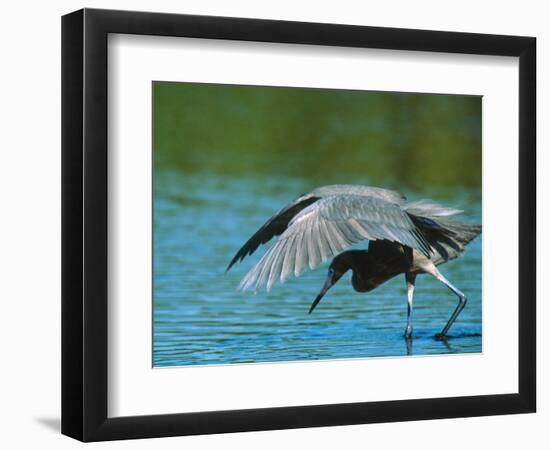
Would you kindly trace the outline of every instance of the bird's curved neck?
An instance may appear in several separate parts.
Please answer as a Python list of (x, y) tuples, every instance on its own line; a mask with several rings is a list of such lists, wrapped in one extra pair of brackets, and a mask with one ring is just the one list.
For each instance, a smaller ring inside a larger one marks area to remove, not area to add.
[(366, 280), (363, 275), (366, 273), (369, 257), (367, 250), (350, 250), (339, 255), (339, 263), (343, 268), (342, 273), (348, 270), (352, 270), (352, 277), (351, 281), (354, 289), (359, 292), (362, 292), (366, 290), (365, 282)]

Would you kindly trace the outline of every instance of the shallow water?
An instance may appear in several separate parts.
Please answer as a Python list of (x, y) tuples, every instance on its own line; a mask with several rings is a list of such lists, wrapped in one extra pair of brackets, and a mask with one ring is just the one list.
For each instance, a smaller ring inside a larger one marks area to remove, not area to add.
[[(251, 256), (224, 274), (226, 266), (240, 246), (272, 215), (291, 200), (314, 187), (302, 179), (289, 178), (210, 176), (162, 170), (155, 173), (154, 221), (154, 325), (153, 366), (173, 366), (329, 359), (478, 352), (482, 351), (481, 282), (481, 237), (471, 243), (462, 257), (441, 267), (442, 273), (468, 296), (469, 302), (451, 329), (448, 341), (439, 341), (433, 338), (443, 327), (456, 305), (456, 297), (440, 283), (425, 274), (417, 279), (414, 304), (414, 339), (408, 347), (403, 337), (407, 308), (404, 276), (398, 276), (368, 294), (356, 293), (351, 286), (348, 273), (325, 296), (312, 315), (308, 315), (308, 310), (324, 281), (329, 260), (316, 270), (274, 286), (271, 292), (243, 293), (236, 289), (240, 280), (259, 258), (266, 247), (261, 247)], [(480, 201), (474, 193), (455, 190), (451, 192), (434, 192), (427, 196), (451, 206), (459, 206), (466, 211), (466, 221), (480, 221)], [(415, 194), (402, 189), (409, 199), (415, 199)], [(368, 184), (368, 180), (350, 180), (350, 182)]]

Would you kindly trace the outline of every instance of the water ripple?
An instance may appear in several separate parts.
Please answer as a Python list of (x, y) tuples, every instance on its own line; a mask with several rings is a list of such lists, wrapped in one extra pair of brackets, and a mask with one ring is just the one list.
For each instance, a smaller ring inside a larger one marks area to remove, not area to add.
[[(435, 280), (427, 276), (419, 277), (415, 294), (413, 342), (408, 345), (402, 337), (406, 320), (406, 297), (404, 280), (400, 275), (367, 295), (354, 292), (346, 275), (325, 297), (311, 316), (308, 309), (323, 283), (327, 265), (274, 288), (271, 293), (245, 294), (236, 290), (240, 279), (259, 257), (263, 249), (225, 274), (225, 267), (237, 249), (266, 219), (299, 193), (311, 189), (298, 179), (283, 183), (262, 179), (233, 179), (229, 177), (216, 181), (197, 176), (185, 176), (172, 172), (161, 172), (155, 178), (153, 354), (155, 366), (172, 366), (328, 359), (480, 352), (482, 348), (481, 293), (481, 239), (474, 240), (463, 257), (442, 267), (442, 272), (469, 296), (469, 302), (444, 342), (434, 339), (456, 306), (456, 297)], [(471, 201), (460, 206), (470, 213), (470, 220), (479, 220), (480, 203)], [(476, 197), (463, 193), (457, 193), (457, 200)]]

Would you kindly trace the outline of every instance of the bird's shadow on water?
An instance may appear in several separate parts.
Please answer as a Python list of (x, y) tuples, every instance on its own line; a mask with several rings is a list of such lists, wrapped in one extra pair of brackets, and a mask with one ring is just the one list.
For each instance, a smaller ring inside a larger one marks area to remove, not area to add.
[[(472, 333), (464, 332), (458, 334), (443, 336), (429, 334), (419, 335), (408, 338), (403, 337), (407, 357), (415, 355), (414, 350), (413, 352), (415, 338), (418, 341), (424, 341), (428, 339), (441, 344), (445, 351), (444, 353), (459, 353), (459, 347), (452, 345), (453, 342), (459, 343), (458, 339), (482, 337), (482, 333)], [(427, 355), (424, 351), (417, 354), (420, 355)]]
[(458, 333), (460, 334), (452, 335), (448, 335), (442, 336), (436, 333), (433, 337), (435, 340), (447, 344), (449, 340), (454, 341), (452, 340), (467, 338), (480, 337), (483, 335), (480, 333)]
[(61, 431), (61, 419), (58, 417), (37, 417), (39, 418), (35, 418), (35, 421), (51, 431), (58, 433), (62, 432)]
[[(448, 342), (447, 338), (435, 337), (434, 335), (433, 340), (436, 342), (440, 342), (445, 349), (445, 353), (455, 353), (456, 351)], [(414, 356), (415, 354), (413, 350), (414, 346), (414, 342), (415, 338), (411, 337), (412, 338), (403, 338), (405, 343), (406, 355), (409, 356)], [(421, 352), (416, 355), (419, 356), (426, 355), (427, 353), (421, 351)], [(425, 337), (423, 338), (416, 338), (417, 340), (422, 339), (426, 339)]]
[(460, 333), (460, 334), (448, 336), (447, 337), (446, 339), (467, 338), (468, 337), (480, 337), (483, 335), (480, 333)]

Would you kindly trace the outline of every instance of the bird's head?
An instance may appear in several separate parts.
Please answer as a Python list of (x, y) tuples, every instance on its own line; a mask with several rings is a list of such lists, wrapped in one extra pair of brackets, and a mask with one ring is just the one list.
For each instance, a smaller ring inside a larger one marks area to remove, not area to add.
[(309, 314), (311, 314), (328, 290), (352, 267), (352, 252), (344, 252), (335, 257), (329, 267), (327, 277), (322, 289), (310, 307)]

